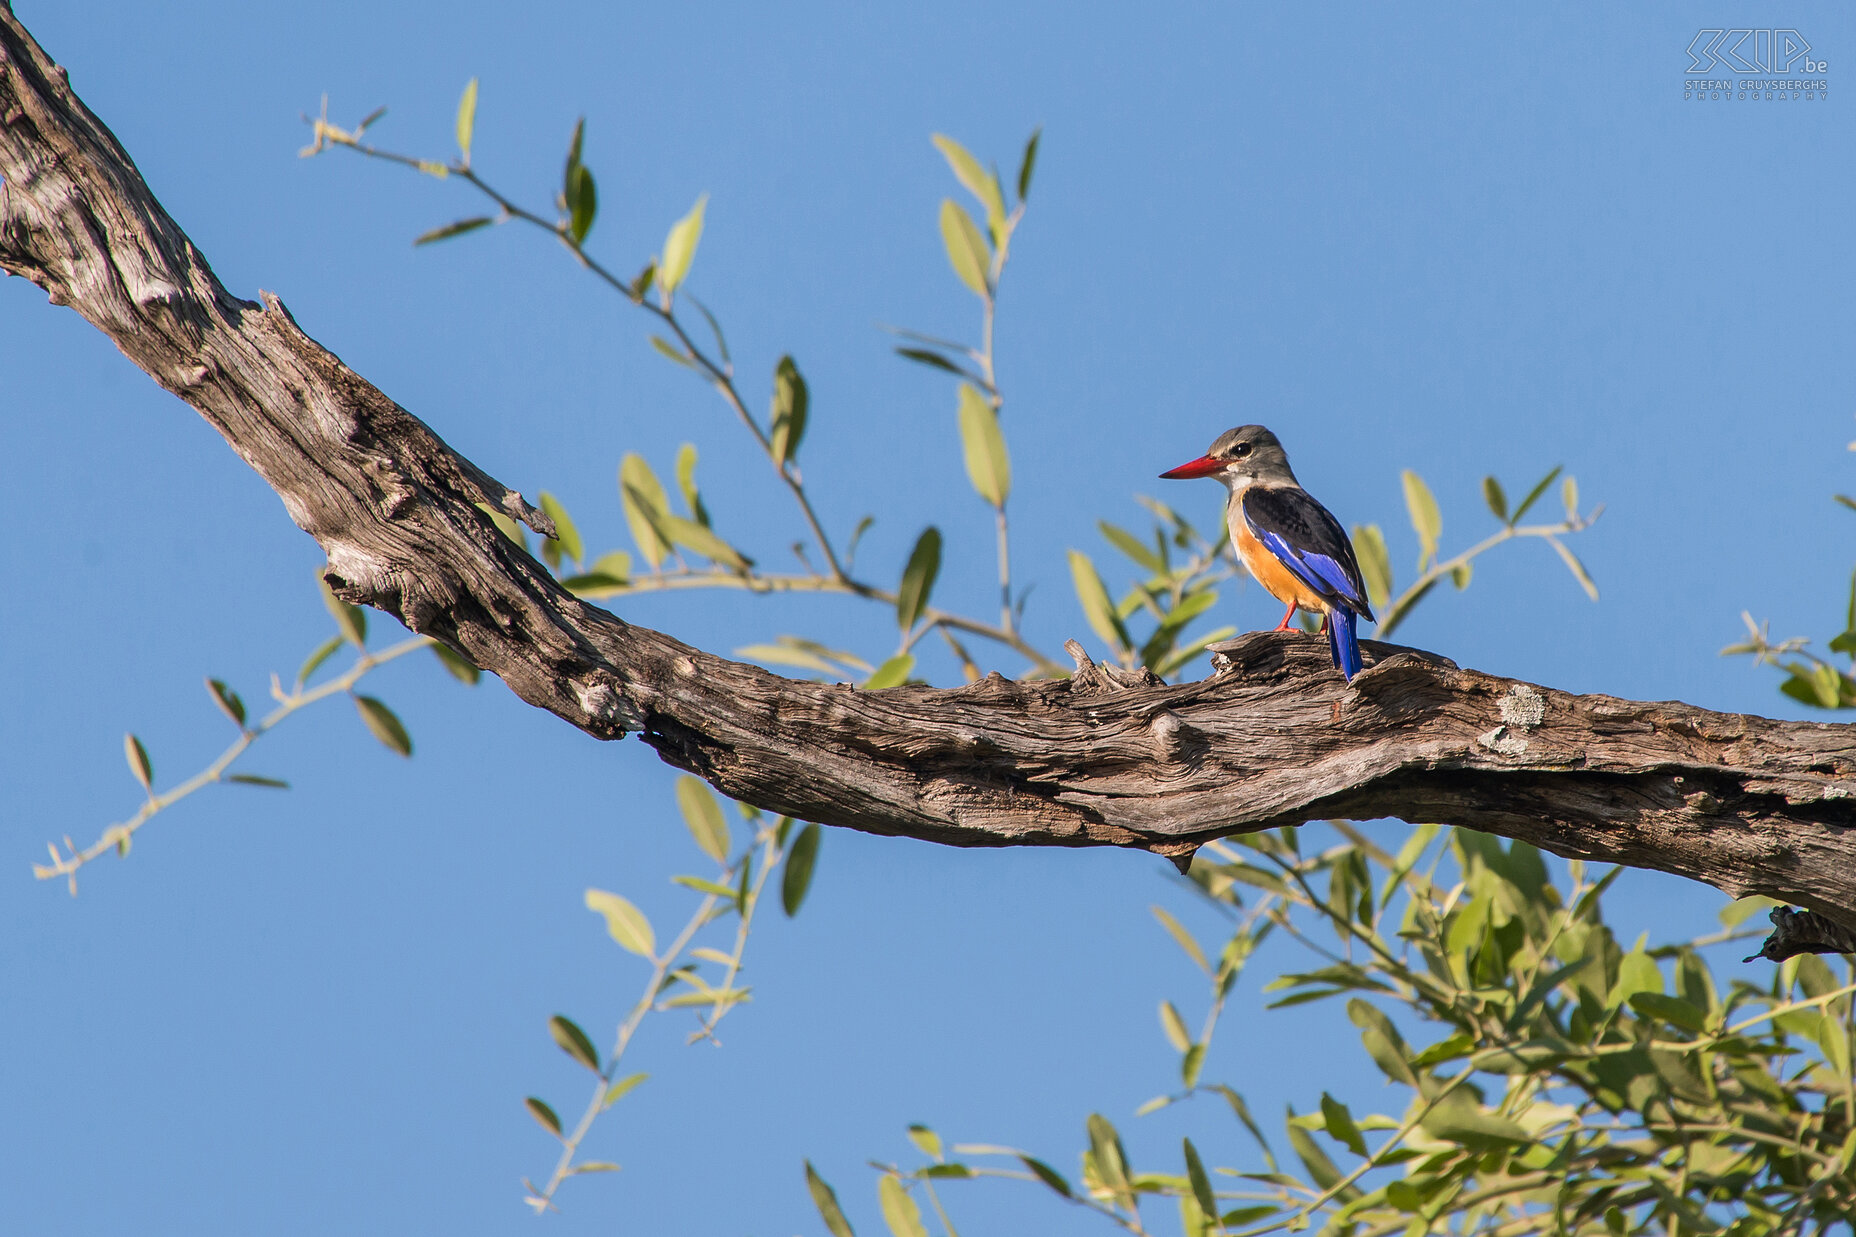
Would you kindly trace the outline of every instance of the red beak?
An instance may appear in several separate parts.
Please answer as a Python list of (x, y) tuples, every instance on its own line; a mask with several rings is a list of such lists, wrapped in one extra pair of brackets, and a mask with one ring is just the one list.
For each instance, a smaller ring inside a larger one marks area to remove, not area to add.
[(1164, 479), (1186, 479), (1204, 477), (1218, 472), (1225, 466), (1224, 462), (1208, 456), (1203, 456), (1158, 475)]

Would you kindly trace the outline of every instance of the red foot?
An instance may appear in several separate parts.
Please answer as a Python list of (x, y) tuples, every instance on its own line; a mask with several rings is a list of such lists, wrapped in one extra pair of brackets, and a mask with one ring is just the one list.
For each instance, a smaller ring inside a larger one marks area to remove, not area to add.
[(1282, 620), (1274, 630), (1279, 632), (1290, 630), (1290, 623), (1295, 614), (1297, 607), (1295, 603), (1291, 602)]

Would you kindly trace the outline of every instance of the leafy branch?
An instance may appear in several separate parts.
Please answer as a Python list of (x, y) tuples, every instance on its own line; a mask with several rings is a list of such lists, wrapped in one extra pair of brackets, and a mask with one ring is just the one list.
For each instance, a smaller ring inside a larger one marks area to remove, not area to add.
[[(62, 846), (49, 844), (51, 863), (34, 865), (34, 875), (41, 880), (66, 877), (73, 897), (77, 891), (77, 871), (112, 850), (126, 858), (135, 833), (156, 815), (211, 785), (230, 784), (286, 789), (289, 783), (272, 777), (229, 771), (251, 746), (297, 712), (328, 699), (346, 694), (353, 702), (362, 721), (383, 744), (402, 755), (411, 755), (411, 741), (398, 716), (377, 698), (356, 693), (360, 681), (375, 670), (421, 648), (431, 647), (453, 674), (474, 685), (480, 672), (448, 649), (427, 637), (413, 637), (378, 651), (367, 650), (365, 611), (338, 600), (324, 587), (324, 594), (341, 630), (312, 653), (287, 691), (276, 674), (272, 675), (270, 694), (278, 706), (258, 720), (250, 720), (244, 699), (221, 680), (208, 678), (205, 685), (215, 704), (238, 728), (238, 737), (205, 768), (165, 792), (154, 791), (153, 765), (141, 740), (132, 733), (125, 735), (125, 755), (131, 772), (144, 791), (145, 801), (130, 819), (107, 827), (96, 841), (79, 850), (67, 835)], [(311, 687), (306, 685), (313, 674), (346, 644), (354, 649), (356, 658), (344, 673)]]
[[(591, 887), (586, 891), (585, 905), (604, 919), (609, 935), (621, 948), (651, 964), (639, 996), (616, 1029), (612, 1047), (603, 1061), (591, 1040), (574, 1021), (558, 1013), (548, 1022), (551, 1037), (564, 1053), (594, 1076), (593, 1091), (578, 1121), (569, 1131), (549, 1103), (532, 1095), (524, 1102), (531, 1116), (560, 1143), (561, 1150), (549, 1178), (540, 1186), (525, 1178), (526, 1200), (537, 1214), (556, 1209), (555, 1198), (567, 1179), (583, 1174), (618, 1171), (617, 1163), (579, 1158), (583, 1146), (597, 1119), (648, 1078), (647, 1073), (619, 1073), (640, 1024), (652, 1013), (686, 1008), (704, 1011), (688, 1042), (716, 1041), (715, 1029), (730, 1010), (751, 999), (751, 990), (738, 984), (746, 947), (770, 874), (781, 870), (781, 903), (788, 917), (798, 912), (808, 892), (817, 857), (821, 830), (816, 824), (797, 829), (789, 816), (771, 822), (758, 809), (737, 804), (750, 833), (738, 850), (718, 799), (700, 779), (680, 779), (677, 794), (683, 819), (700, 850), (718, 865), (713, 878), (678, 875), (671, 880), (702, 897), (675, 937), (660, 949), (652, 923), (637, 906), (619, 894)], [(695, 944), (704, 929), (730, 915), (738, 919), (731, 951)], [(705, 963), (722, 967), (720, 983), (706, 981), (699, 968)]]
[[(977, 1145), (957, 1151), (1020, 1156), (1022, 1174), (946, 1161), (911, 1129), (911, 1139), (935, 1162), (911, 1172), (878, 1163), (887, 1181), (996, 1175), (1036, 1181), (1069, 1202), (1086, 1195), (1107, 1220), (1135, 1232), (1141, 1195), (1174, 1198), (1188, 1237), (1252, 1237), (1311, 1228), (1379, 1237), (1408, 1231), (1484, 1231), (1512, 1237), (1608, 1237), (1659, 1230), (1771, 1237), (1812, 1228), (1830, 1234), (1856, 1210), (1855, 969), (1839, 980), (1815, 954), (1785, 961), (1764, 988), (1736, 978), (1723, 994), (1699, 950), (1751, 934), (1736, 926), (1770, 901), (1748, 898), (1722, 910), (1723, 931), (1680, 944), (1622, 949), (1602, 922), (1601, 899), (1619, 870), (1590, 882), (1577, 862), (1562, 890), (1531, 846), (1421, 826), (1395, 857), (1338, 821), (1342, 843), (1305, 855), (1294, 830), (1247, 835), (1206, 846), (1188, 874), (1193, 889), (1234, 924), (1215, 963), (1212, 949), (1159, 907), (1155, 916), (1209, 983), (1209, 1011), (1196, 1037), (1171, 1001), (1161, 1004), (1161, 1024), (1186, 1089), (1143, 1104), (1139, 1117), (1201, 1095), (1221, 1099), (1261, 1152), (1266, 1171), (1207, 1167), (1190, 1138), (1182, 1141), (1184, 1172), (1135, 1172), (1106, 1118), (1091, 1116), (1082, 1190), (1022, 1151)], [(1315, 954), (1317, 965), (1268, 983), (1276, 1008), (1342, 996), (1369, 1056), (1392, 1084), (1412, 1096), (1402, 1115), (1356, 1114), (1329, 1093), (1309, 1113), (1290, 1112), (1285, 1127), (1299, 1172), (1278, 1161), (1238, 1090), (1198, 1078), (1224, 1001), (1245, 961), (1272, 931), (1282, 931)], [(1444, 1032), (1426, 1047), (1407, 1043), (1404, 1035), (1429, 1023)], [(921, 1231), (900, 1226), (879, 1188), (892, 1233)], [(1248, 1186), (1214, 1189), (1214, 1174)]]

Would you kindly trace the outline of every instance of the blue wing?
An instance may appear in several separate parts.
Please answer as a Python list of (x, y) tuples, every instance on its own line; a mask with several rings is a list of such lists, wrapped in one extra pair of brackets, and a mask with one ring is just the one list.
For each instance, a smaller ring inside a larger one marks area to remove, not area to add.
[(1240, 506), (1251, 533), (1294, 574), (1331, 605), (1342, 607), (1369, 620), (1374, 619), (1350, 540), (1334, 516), (1299, 486), (1252, 485), (1245, 491)]

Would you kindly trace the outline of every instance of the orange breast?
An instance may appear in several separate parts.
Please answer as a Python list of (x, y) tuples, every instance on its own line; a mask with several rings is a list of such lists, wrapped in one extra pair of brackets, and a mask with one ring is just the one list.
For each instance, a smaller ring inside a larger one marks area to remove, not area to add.
[(1231, 537), (1240, 559), (1251, 575), (1270, 593), (1285, 604), (1293, 601), (1297, 606), (1312, 613), (1325, 614), (1329, 608), (1326, 602), (1295, 575), (1253, 535), (1240, 514), (1234, 512), (1230, 524)]

